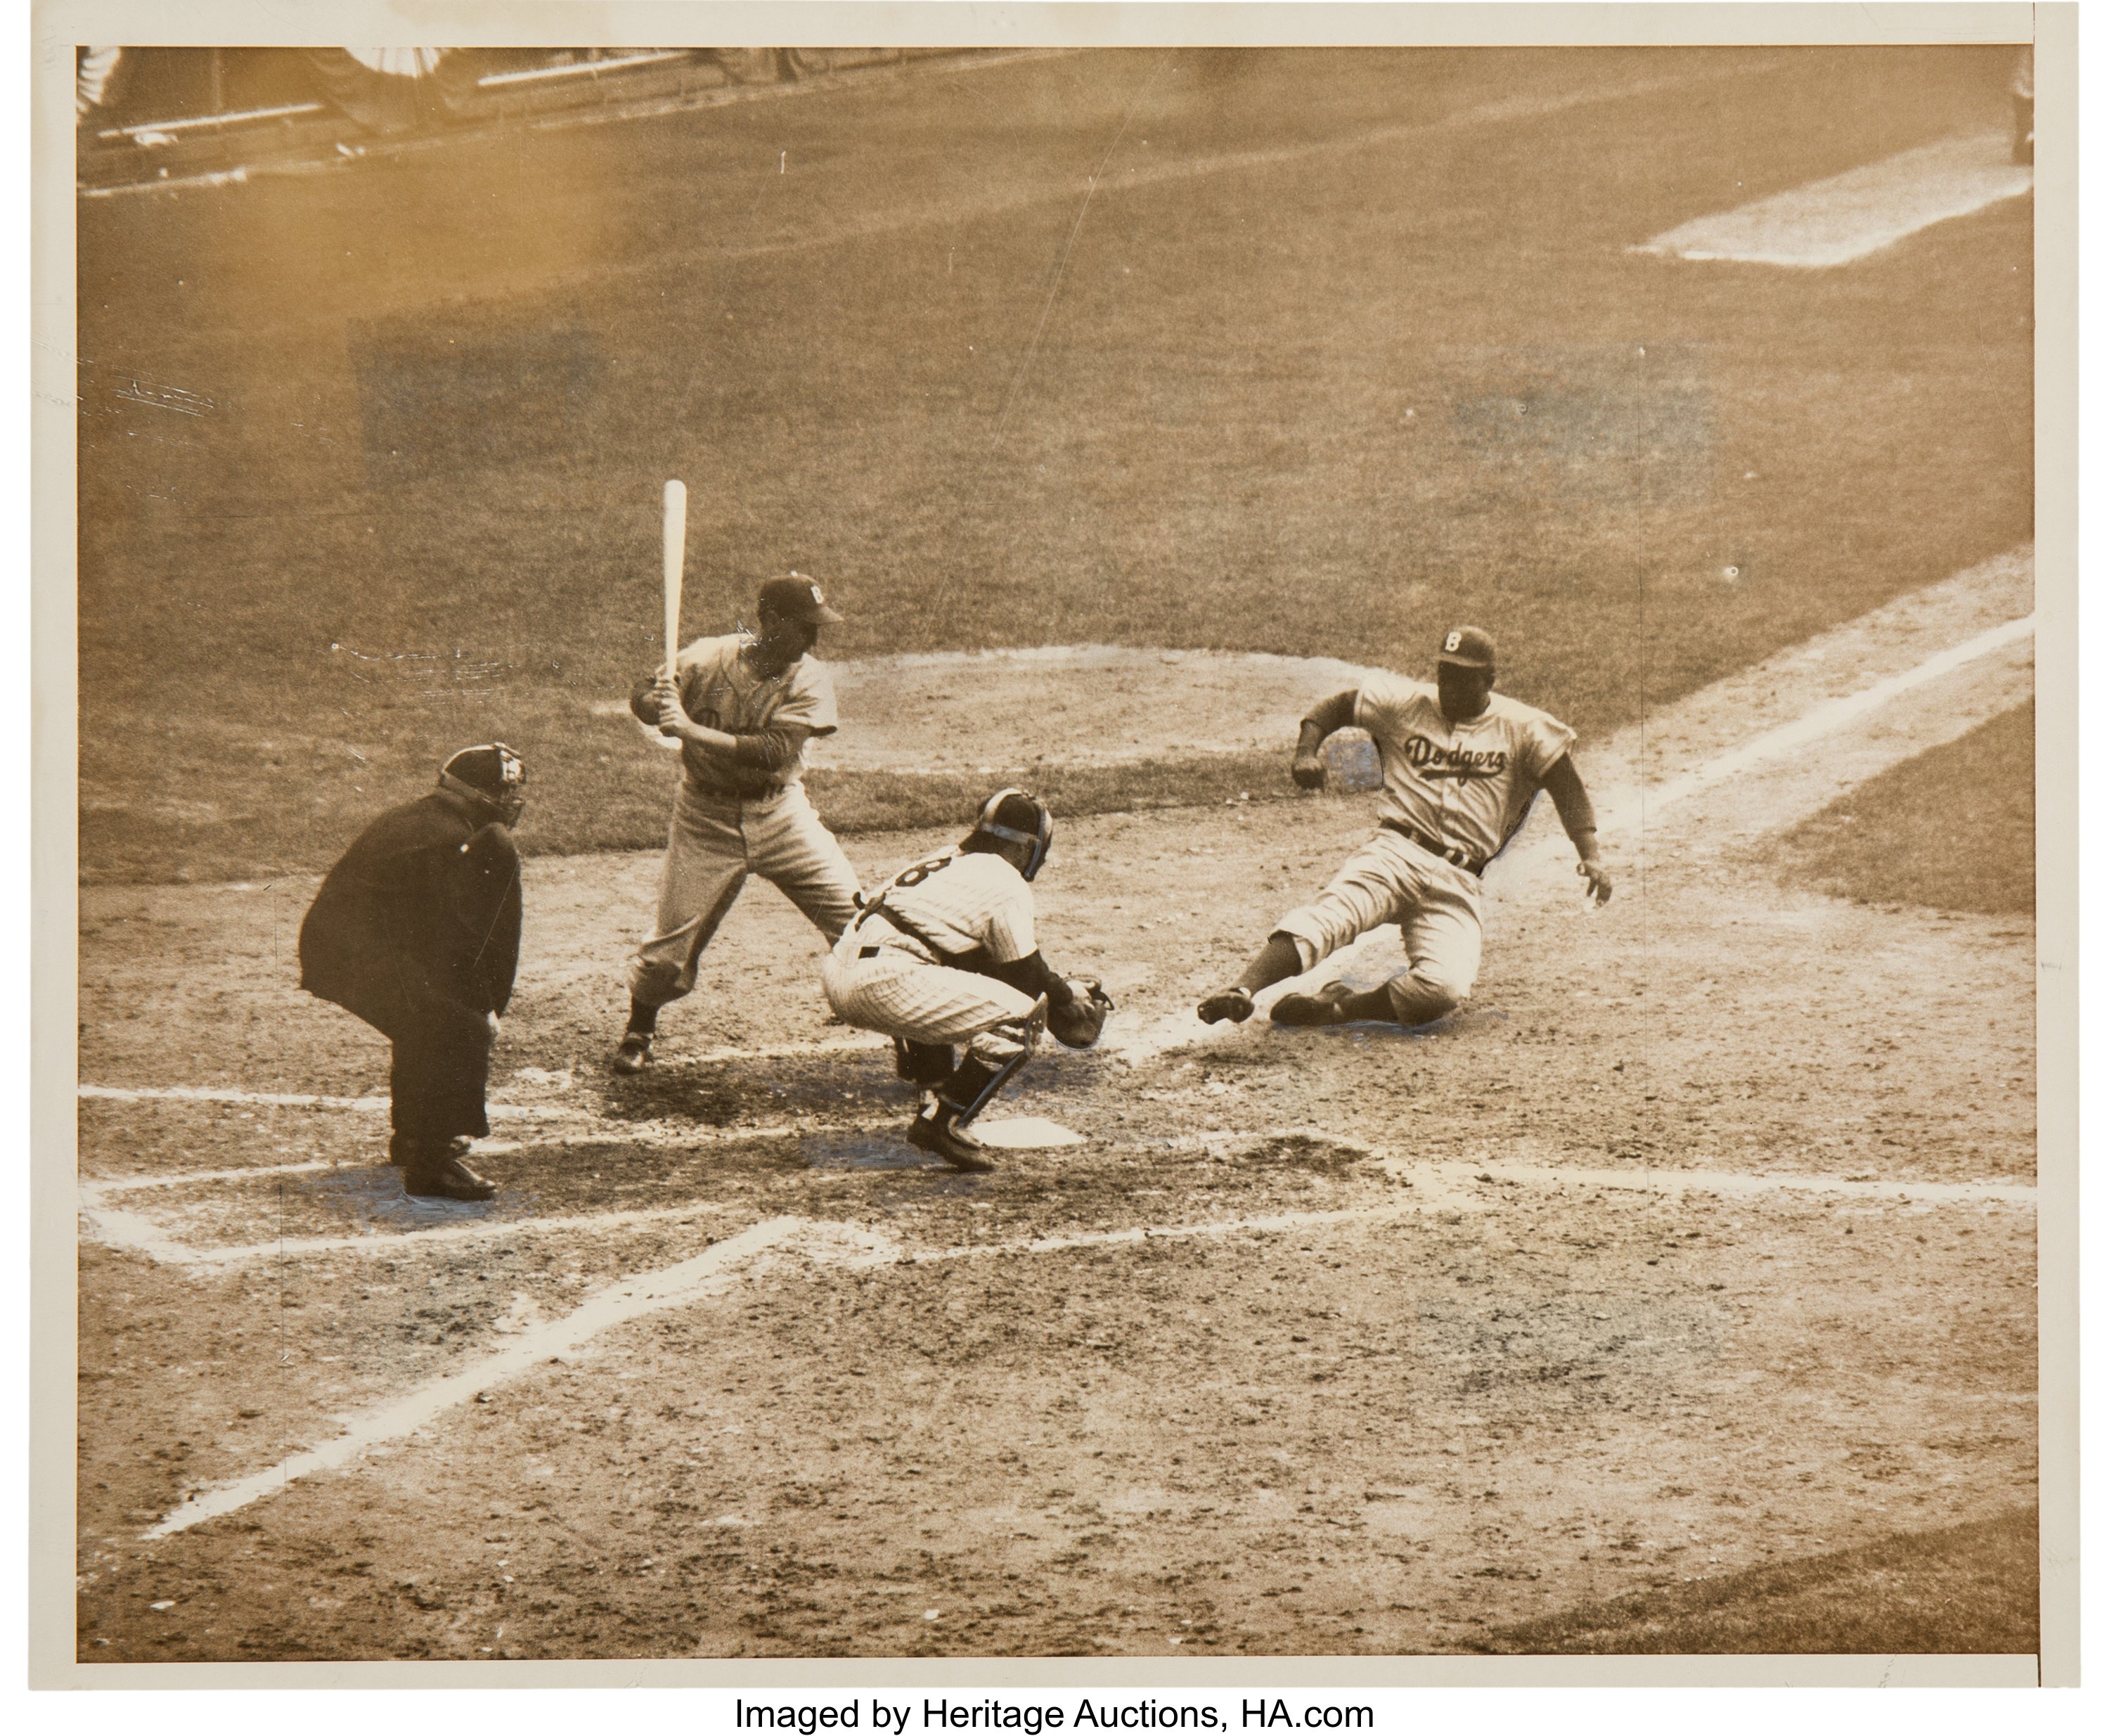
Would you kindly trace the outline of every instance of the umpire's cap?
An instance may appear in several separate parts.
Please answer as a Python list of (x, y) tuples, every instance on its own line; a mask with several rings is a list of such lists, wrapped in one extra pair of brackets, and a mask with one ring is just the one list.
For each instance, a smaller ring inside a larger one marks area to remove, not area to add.
[(780, 618), (795, 619), (815, 624), (839, 624), (846, 618), (827, 604), (820, 585), (810, 577), (794, 572), (786, 576), (770, 580), (762, 585), (757, 597), (757, 609)]
[(1496, 649), (1491, 635), (1476, 626), (1463, 626), (1451, 628), (1443, 638), (1438, 656), (1438, 664), (1447, 664), (1469, 668), (1490, 670), (1496, 667)]

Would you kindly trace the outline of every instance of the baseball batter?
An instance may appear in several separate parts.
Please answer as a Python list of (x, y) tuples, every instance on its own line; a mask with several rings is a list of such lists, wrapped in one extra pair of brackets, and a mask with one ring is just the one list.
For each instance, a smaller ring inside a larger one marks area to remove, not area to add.
[(693, 991), (699, 959), (751, 873), (773, 881), (832, 944), (855, 914), (860, 885), (838, 842), (813, 811), (802, 785), (805, 744), (838, 728), (833, 687), (825, 668), (811, 657), (822, 626), (842, 621), (811, 579), (795, 574), (767, 581), (758, 594), (756, 632), (698, 640), (679, 653), (675, 667), (637, 688), (630, 703), (637, 717), (680, 742), (684, 765), (659, 884), (657, 923), (629, 965), (630, 1018), (612, 1063), (616, 1073), (636, 1074), (650, 1058), (660, 1008)]
[(1303, 720), (1291, 775), (1302, 788), (1321, 788), (1325, 775), (1318, 750), (1326, 736), (1352, 724), (1371, 732), (1380, 755), (1384, 784), (1379, 830), (1344, 866), (1316, 900), (1285, 914), (1237, 980), (1204, 998), (1196, 1010), (1204, 1022), (1249, 1019), (1257, 991), (1312, 970), (1320, 961), (1380, 924), (1398, 923), (1410, 963), (1381, 987), (1358, 994), (1336, 980), (1313, 992), (1283, 995), (1270, 1015), (1280, 1024), (1312, 1026), (1375, 1019), (1416, 1026), (1443, 1016), (1467, 999), (1478, 974), (1483, 941), (1479, 906), (1479, 876), (1521, 825), (1540, 788), (1550, 793), (1578, 857), (1578, 870), (1598, 906), (1611, 897), (1612, 882), (1599, 857), (1593, 808), (1570, 754), (1574, 731), (1545, 713), (1493, 691), (1496, 659), (1493, 640), (1477, 627), (1458, 626), (1443, 636), (1433, 685), (1380, 672), (1323, 702)]
[(1094, 983), (1070, 983), (1050, 969), (1037, 948), (1031, 886), (1052, 843), (1052, 819), (1045, 806), (1022, 791), (1006, 788), (991, 795), (958, 849), (923, 859), (897, 873), (840, 938), (822, 969), (828, 1002), (849, 1024), (893, 1036), (901, 1074), (924, 1088), (908, 1141), (961, 1170), (985, 1171), (993, 1168), (968, 1125), (1027, 1058), (1051, 1017), (1062, 1042), (1084, 1047), (1097, 1038), (1107, 1003)]

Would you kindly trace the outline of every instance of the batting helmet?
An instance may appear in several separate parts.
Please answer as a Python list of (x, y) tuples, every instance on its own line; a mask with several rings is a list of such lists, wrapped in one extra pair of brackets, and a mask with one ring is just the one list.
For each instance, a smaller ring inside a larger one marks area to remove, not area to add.
[(501, 742), (463, 749), (447, 760), (440, 772), (440, 786), (496, 807), (505, 825), (516, 825), (524, 807), (525, 765), (517, 754)]
[(965, 844), (978, 835), (1030, 846), (1027, 861), (1021, 870), (1023, 879), (1032, 881), (1046, 857), (1052, 838), (1052, 816), (1045, 804), (1021, 789), (1008, 786), (992, 793), (983, 804)]

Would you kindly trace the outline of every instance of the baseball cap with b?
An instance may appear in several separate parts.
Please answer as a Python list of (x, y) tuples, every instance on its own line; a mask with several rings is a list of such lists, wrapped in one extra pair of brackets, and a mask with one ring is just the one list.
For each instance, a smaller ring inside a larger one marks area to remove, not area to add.
[(1493, 669), (1496, 664), (1495, 645), (1491, 635), (1478, 627), (1466, 626), (1451, 628), (1443, 637), (1438, 657), (1438, 663), (1479, 669)]
[(846, 618), (827, 605), (820, 585), (810, 577), (794, 572), (786, 576), (770, 580), (762, 585), (758, 594), (757, 608), (780, 617), (788, 617), (815, 624), (839, 624)]

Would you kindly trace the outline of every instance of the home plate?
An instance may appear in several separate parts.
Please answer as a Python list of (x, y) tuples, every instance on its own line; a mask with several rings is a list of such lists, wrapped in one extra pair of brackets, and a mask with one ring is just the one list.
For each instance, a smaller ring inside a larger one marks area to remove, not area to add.
[(1000, 1149), (1034, 1150), (1086, 1143), (1086, 1137), (1050, 1119), (1037, 1117), (1019, 1117), (996, 1121), (973, 1123), (971, 1131), (984, 1145)]

